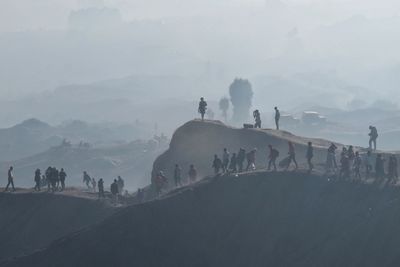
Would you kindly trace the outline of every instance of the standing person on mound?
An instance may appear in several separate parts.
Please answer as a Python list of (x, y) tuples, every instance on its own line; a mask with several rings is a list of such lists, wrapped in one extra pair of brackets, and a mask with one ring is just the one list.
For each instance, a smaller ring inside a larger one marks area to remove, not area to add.
[(261, 115), (259, 111), (260, 110), (256, 110), (253, 112), (253, 116), (255, 120), (255, 123), (254, 128), (261, 128)]
[(202, 122), (203, 120), (204, 122), (204, 117), (206, 113), (207, 109), (207, 103), (202, 96), (200, 99), (198, 110), (198, 111), (201, 115)]
[(370, 131), (369, 136), (370, 136), (369, 143), (369, 149), (372, 150), (372, 143), (374, 146), (374, 151), (376, 151), (377, 145), (376, 146), (378, 136), (378, 132), (376, 127), (372, 126), (369, 126)]
[(281, 114), (280, 116), (280, 112), (278, 108), (278, 107), (273, 108), (275, 109), (275, 119), (276, 129), (279, 130), (279, 122), (280, 118)]
[(276, 161), (279, 156), (279, 151), (276, 149), (271, 146), (273, 145), (269, 145), (269, 151), (270, 149), (269, 155), (269, 159), (268, 166), (267, 170), (269, 171), (271, 170), (271, 166), (273, 166), (275, 172), (276, 170), (277, 172)]
[(104, 182), (102, 178), (101, 177), (98, 181), (98, 187), (97, 185), (99, 193), (99, 198), (105, 198), (104, 189)]
[(298, 169), (298, 165), (296, 160), (296, 156), (294, 144), (290, 141), (288, 141), (289, 150), (288, 154), (289, 156), (289, 160), (287, 165), (286, 170), (288, 170), (292, 161), (295, 163), (295, 167), (296, 171)]
[(312, 159), (314, 155), (313, 151), (313, 147), (312, 142), (308, 142), (308, 145), (306, 155), (307, 162), (309, 167), (308, 172), (311, 173), (314, 167), (313, 162), (312, 164)]
[(12, 190), (15, 191), (16, 191), (15, 187), (14, 186), (14, 182), (13, 167), (11, 166), (8, 171), (8, 182), (6, 187), (4, 191), (7, 192), (10, 185), (12, 186)]
[(35, 184), (34, 190), (37, 191), (41, 191), (41, 173), (40, 169), (36, 169), (34, 178)]
[(190, 164), (189, 174), (188, 172), (189, 178), (190, 183), (192, 183), (196, 182), (197, 178), (197, 171), (194, 166), (193, 163), (191, 166)]
[(222, 163), (221, 159), (219, 159), (217, 155), (214, 155), (214, 158), (212, 166), (214, 168), (214, 172), (216, 175), (219, 174), (223, 164)]

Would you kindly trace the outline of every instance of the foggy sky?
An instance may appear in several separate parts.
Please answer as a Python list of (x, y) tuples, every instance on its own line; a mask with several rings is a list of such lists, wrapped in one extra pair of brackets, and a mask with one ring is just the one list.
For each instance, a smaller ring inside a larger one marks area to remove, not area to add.
[[(61, 29), (66, 27), (68, 15), (72, 10), (88, 7), (98, 7), (105, 6), (119, 8), (125, 20), (152, 18), (159, 18), (171, 16), (183, 16), (198, 15), (218, 12), (222, 13), (230, 8), (238, 7), (242, 8), (247, 7), (255, 7), (266, 6), (265, 2), (273, 3), (278, 1), (276, 0), (161, 0), (46, 0), (0, 0), (0, 32), (8, 31), (20, 31), (36, 29)], [(364, 15), (370, 17), (395, 16), (399, 14), (400, 6), (400, 2), (396, 0), (384, 0), (380, 1), (370, 0), (283, 0), (282, 2), (289, 7), (301, 7), (310, 12), (310, 14), (323, 21), (328, 19), (332, 21), (341, 19), (346, 16), (357, 15)]]

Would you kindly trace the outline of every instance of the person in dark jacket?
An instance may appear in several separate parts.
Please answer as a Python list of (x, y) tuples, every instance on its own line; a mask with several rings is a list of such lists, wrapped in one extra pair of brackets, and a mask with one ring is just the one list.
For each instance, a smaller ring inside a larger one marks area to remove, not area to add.
[(307, 162), (309, 167), (308, 172), (311, 173), (314, 167), (313, 162), (312, 164), (312, 159), (314, 155), (312, 142), (308, 142), (308, 145), (306, 155)]
[(41, 191), (41, 173), (40, 169), (36, 169), (34, 178), (35, 184), (34, 190), (37, 191)]
[(118, 203), (118, 195), (119, 193), (118, 188), (118, 184), (117, 179), (114, 179), (114, 181), (111, 185), (111, 192), (113, 197), (113, 201), (116, 206)]
[(11, 166), (8, 171), (8, 182), (6, 187), (4, 191), (7, 192), (9, 187), (11, 184), (13, 191), (17, 191), (16, 190), (14, 186), (14, 182), (13, 167)]
[(59, 173), (59, 176), (61, 184), (61, 190), (62, 192), (65, 188), (65, 182), (67, 175), (63, 168), (62, 167)]
[(98, 180), (98, 184), (99, 198), (105, 198), (104, 187), (104, 182), (102, 178)]
[(217, 155), (214, 155), (214, 158), (212, 166), (214, 168), (214, 172), (216, 175), (219, 174), (221, 169), (223, 165), (221, 159), (219, 159)]
[(276, 162), (276, 161), (279, 156), (279, 151), (276, 149), (271, 146), (273, 145), (269, 145), (269, 155), (268, 157), (269, 159), (267, 171), (271, 170), (271, 166), (275, 167), (274, 168), (274, 171), (277, 171)]

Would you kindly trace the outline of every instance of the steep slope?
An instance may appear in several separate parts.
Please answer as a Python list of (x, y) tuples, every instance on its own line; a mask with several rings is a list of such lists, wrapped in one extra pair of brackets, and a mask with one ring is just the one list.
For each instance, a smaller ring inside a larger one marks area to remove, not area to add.
[(172, 138), (169, 149), (156, 160), (153, 166), (153, 178), (159, 170), (166, 172), (167, 177), (172, 177), (175, 163), (181, 164), (186, 174), (191, 163), (194, 164), (201, 175), (205, 176), (212, 173), (211, 167), (214, 153), (222, 156), (223, 148), (227, 148), (231, 153), (236, 152), (242, 147), (248, 151), (254, 148), (258, 148), (256, 164), (258, 168), (265, 168), (269, 151), (267, 147), (269, 143), (280, 150), (280, 160), (287, 156), (288, 148), (288, 140), (292, 141), (296, 145), (297, 159), (299, 163), (305, 163), (306, 146), (309, 141), (313, 142), (315, 149), (315, 159), (320, 162), (325, 161), (326, 157), (326, 150), (330, 142), (318, 139), (311, 139), (295, 136), (287, 132), (268, 129), (241, 129), (229, 127), (218, 121), (205, 121), (195, 120), (187, 123), (177, 129)]
[(8, 194), (0, 193), (0, 208), (1, 212), (0, 221), (0, 252), (0, 261), (7, 258), (19, 256), (23, 254), (27, 254), (47, 246), (56, 239), (102, 220), (112, 213), (112, 209), (97, 201), (76, 197), (60, 195), (25, 193), (19, 194)]
[(48, 249), (29, 256), (6, 262), (2, 266), (153, 266), (175, 267), (180, 266), (306, 266), (400, 266), (400, 238), (396, 233), (400, 231), (399, 188), (388, 188), (381, 190), (373, 186), (348, 183), (334, 183), (320, 177), (291, 172), (271, 173), (260, 172), (236, 177), (222, 177), (215, 179), (206, 180), (194, 187), (175, 191), (165, 198), (137, 206), (128, 207), (97, 225), (52, 244)]

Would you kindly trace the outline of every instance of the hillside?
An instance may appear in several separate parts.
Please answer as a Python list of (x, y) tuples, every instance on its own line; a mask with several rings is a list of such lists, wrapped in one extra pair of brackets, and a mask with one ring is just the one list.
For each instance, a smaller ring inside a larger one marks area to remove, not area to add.
[(288, 141), (292, 141), (295, 144), (298, 163), (303, 165), (306, 161), (305, 157), (307, 142), (312, 141), (314, 146), (315, 162), (324, 163), (326, 159), (326, 151), (331, 142), (319, 139), (312, 139), (296, 136), (288, 132), (269, 129), (241, 129), (228, 126), (218, 121), (206, 121), (194, 120), (185, 124), (176, 130), (172, 137), (169, 149), (159, 157), (158, 157), (153, 166), (153, 176), (160, 170), (165, 172), (168, 177), (173, 177), (173, 170), (176, 163), (180, 164), (183, 169), (183, 173), (187, 174), (190, 164), (194, 164), (201, 176), (211, 175), (213, 171), (211, 167), (214, 153), (222, 157), (223, 148), (227, 148), (231, 153), (238, 152), (241, 147), (248, 151), (255, 148), (258, 149), (257, 153), (256, 164), (258, 168), (265, 168), (267, 163), (267, 157), (269, 153), (268, 145), (270, 144), (277, 148), (280, 152), (280, 159), (283, 159), (288, 154)]
[(374, 186), (341, 182), (330, 182), (320, 177), (298, 173), (288, 172), (270, 173), (260, 172), (233, 177), (210, 178), (195, 186), (175, 191), (162, 199), (126, 208), (108, 218), (102, 222), (76, 234), (67, 237), (52, 244), (46, 250), (2, 264), (7, 267), (16, 266), (145, 266), (150, 267), (203, 266), (276, 266), (400, 266), (399, 236), (394, 233), (400, 231), (399, 188), (391, 188), (379, 189)]
[(0, 208), (1, 212), (0, 221), (0, 253), (0, 262), (5, 259), (31, 253), (39, 249), (46, 247), (53, 241), (60, 238), (65, 235), (70, 234), (83, 228), (101, 221), (112, 213), (112, 209), (100, 202), (88, 198), (78, 197), (66, 194), (60, 195), (29, 193), (8, 194), (0, 193)]

